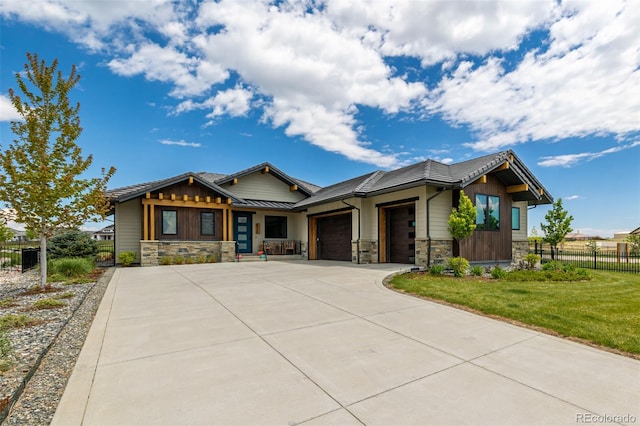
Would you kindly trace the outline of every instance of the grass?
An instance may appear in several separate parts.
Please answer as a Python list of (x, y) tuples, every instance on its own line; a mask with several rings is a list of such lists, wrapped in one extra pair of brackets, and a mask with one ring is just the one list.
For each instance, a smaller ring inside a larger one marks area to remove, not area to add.
[(46, 299), (42, 299), (37, 301), (32, 304), (31, 308), (36, 310), (49, 309), (55, 309), (60, 308), (67, 305), (63, 301), (52, 298), (48, 298)]
[(9, 331), (7, 330), (18, 328), (27, 327), (39, 324), (42, 322), (41, 320), (32, 318), (26, 315), (19, 315), (11, 314), (0, 317), (0, 332)]
[(477, 277), (457, 278), (416, 273), (395, 276), (390, 283), (393, 288), (425, 297), (467, 307), (486, 314), (516, 321), (528, 325), (542, 328), (566, 337), (572, 337), (630, 354), (640, 355), (640, 275), (597, 271), (592, 271), (590, 281), (550, 281), (541, 274), (540, 280), (515, 281), (516, 276), (511, 280), (509, 274), (501, 280), (484, 279)]

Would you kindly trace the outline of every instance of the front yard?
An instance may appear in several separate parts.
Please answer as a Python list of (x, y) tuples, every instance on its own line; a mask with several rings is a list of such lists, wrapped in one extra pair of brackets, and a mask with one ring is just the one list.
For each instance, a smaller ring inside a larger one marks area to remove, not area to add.
[(500, 280), (475, 277), (456, 278), (447, 276), (433, 276), (426, 273), (409, 273), (394, 277), (389, 284), (395, 289), (423, 297), (464, 307), (489, 315), (544, 329), (549, 332), (603, 346), (640, 359), (640, 275), (624, 273), (591, 272), (592, 281), (555, 282), (542, 280), (521, 282), (505, 278)]

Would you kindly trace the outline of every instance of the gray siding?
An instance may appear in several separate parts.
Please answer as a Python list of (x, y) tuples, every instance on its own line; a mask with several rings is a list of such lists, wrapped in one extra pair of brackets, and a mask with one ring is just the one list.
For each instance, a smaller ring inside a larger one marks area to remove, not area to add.
[(116, 262), (119, 252), (132, 251), (136, 253), (136, 262), (140, 262), (141, 258), (140, 247), (140, 241), (142, 238), (142, 205), (140, 199), (136, 199), (121, 203), (117, 203), (115, 207), (115, 242)]

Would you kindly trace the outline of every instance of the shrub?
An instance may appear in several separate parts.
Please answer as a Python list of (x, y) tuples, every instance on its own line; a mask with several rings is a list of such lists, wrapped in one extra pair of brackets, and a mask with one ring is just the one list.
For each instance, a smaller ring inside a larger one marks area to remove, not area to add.
[(542, 270), (547, 271), (559, 270), (563, 270), (563, 265), (562, 263), (558, 261), (552, 260), (542, 265)]
[(527, 267), (527, 269), (534, 269), (536, 265), (540, 262), (541, 258), (538, 254), (530, 253), (526, 255), (524, 259), (526, 263)]
[(185, 261), (184, 257), (182, 256), (176, 256), (174, 259), (174, 263), (178, 265), (180, 265), (184, 263)]
[(429, 272), (430, 274), (435, 276), (443, 274), (445, 269), (444, 265), (440, 264), (435, 264), (437, 265), (432, 265), (429, 270)]
[(499, 279), (503, 278), (507, 276), (507, 271), (500, 267), (501, 266), (495, 266), (491, 271), (491, 276), (495, 279)]
[(186, 257), (185, 260), (185, 264), (192, 264), (194, 263), (194, 259), (190, 257)]
[(209, 264), (210, 263), (215, 263), (217, 262), (217, 258), (216, 255), (210, 255), (207, 260)]
[(132, 251), (125, 251), (118, 254), (118, 259), (120, 263), (124, 266), (129, 266), (135, 261), (136, 257), (136, 253)]
[(454, 257), (448, 260), (448, 265), (453, 271), (455, 277), (463, 277), (466, 273), (469, 268), (469, 264), (468, 260), (462, 257)]
[(90, 274), (95, 268), (95, 264), (91, 259), (83, 258), (63, 258), (57, 259), (48, 262), (48, 273), (50, 276), (55, 275), (59, 275), (65, 278), (79, 277)]
[(484, 268), (480, 266), (476, 265), (476, 266), (471, 267), (470, 271), (471, 275), (478, 276), (482, 276), (484, 271)]
[(93, 240), (90, 235), (79, 230), (72, 230), (52, 237), (49, 241), (47, 247), (47, 252), (51, 259), (62, 258), (85, 257), (95, 257), (99, 249), (97, 241)]
[(197, 262), (197, 263), (201, 264), (206, 262), (206, 256), (204, 255), (199, 255), (196, 260)]
[(170, 256), (163, 256), (160, 261), (160, 264), (163, 265), (170, 265), (172, 262), (172, 260)]

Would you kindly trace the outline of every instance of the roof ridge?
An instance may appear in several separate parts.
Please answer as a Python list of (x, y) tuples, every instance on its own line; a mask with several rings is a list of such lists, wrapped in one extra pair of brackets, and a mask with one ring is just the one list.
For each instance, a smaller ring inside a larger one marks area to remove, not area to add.
[(353, 192), (356, 193), (361, 192), (363, 191), (365, 187), (375, 184), (385, 173), (385, 172), (381, 170), (377, 170), (373, 172), (372, 172), (362, 183), (355, 188)]

